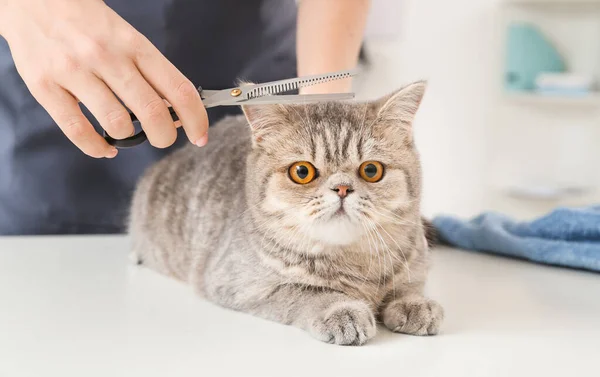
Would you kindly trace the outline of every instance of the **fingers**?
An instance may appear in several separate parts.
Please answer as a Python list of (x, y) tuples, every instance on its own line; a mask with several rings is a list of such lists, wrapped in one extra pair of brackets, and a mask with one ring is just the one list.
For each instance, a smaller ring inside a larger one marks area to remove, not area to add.
[(93, 74), (88, 73), (79, 75), (72, 87), (65, 87), (72, 93), (76, 94), (78, 100), (84, 103), (98, 121), (104, 130), (112, 137), (118, 139), (123, 139), (131, 136), (134, 132), (134, 128), (129, 113), (106, 85), (106, 84)]
[(108, 144), (85, 117), (78, 105), (79, 100), (91, 111), (109, 135), (118, 139), (131, 136), (133, 128), (125, 106), (136, 114), (151, 144), (157, 147), (168, 147), (176, 140), (178, 124), (174, 124), (163, 98), (169, 101), (181, 119), (190, 140), (204, 143), (206, 139), (207, 117), (199, 95), (192, 85), (150, 42), (103, 2), (93, 1), (68, 2), (68, 6), (58, 6), (52, 2), (40, 2), (39, 6), (31, 6), (30, 2), (12, 1), (11, 9), (15, 10), (2, 26), (3, 36), (7, 39), (15, 65), (33, 95), (48, 112), (68, 137), (85, 153), (94, 157), (109, 157), (117, 154), (117, 150)]
[(104, 74), (102, 78), (113, 90), (116, 94), (136, 116), (140, 122), (147, 136), (150, 143), (154, 146), (160, 148), (164, 148), (168, 147), (174, 143), (177, 136), (177, 132), (172, 118), (164, 101), (146, 80), (133, 64), (123, 63), (114, 66), (121, 68), (120, 72), (112, 71)]
[(207, 141), (208, 119), (207, 114), (197, 90), (191, 82), (150, 43), (146, 43), (141, 45), (140, 49), (134, 58), (135, 63), (142, 74), (151, 85), (170, 103), (179, 117), (186, 133), (190, 141), (199, 146), (203, 146)]
[(96, 158), (114, 158), (118, 153), (117, 149), (109, 145), (102, 136), (97, 133), (89, 121), (84, 115), (79, 107), (77, 100), (68, 92), (61, 87), (55, 86), (55, 87), (33, 93), (37, 101), (47, 110), (50, 115), (70, 141), (74, 144), (87, 155)]

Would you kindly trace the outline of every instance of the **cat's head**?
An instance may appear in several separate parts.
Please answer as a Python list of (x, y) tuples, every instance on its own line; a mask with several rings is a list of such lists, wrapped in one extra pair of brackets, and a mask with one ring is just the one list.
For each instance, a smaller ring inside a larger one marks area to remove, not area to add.
[(412, 124), (426, 87), (425, 82), (416, 82), (376, 101), (365, 103), (326, 103), (302, 105), (265, 105), (244, 107), (244, 112), (251, 128), (253, 143), (253, 150), (248, 161), (247, 190), (249, 205), (254, 207), (258, 222), (265, 231), (295, 237), (332, 245), (347, 245), (355, 242), (374, 228), (400, 222), (401, 213), (413, 212), (418, 214), (421, 180), (419, 158), (413, 144)]

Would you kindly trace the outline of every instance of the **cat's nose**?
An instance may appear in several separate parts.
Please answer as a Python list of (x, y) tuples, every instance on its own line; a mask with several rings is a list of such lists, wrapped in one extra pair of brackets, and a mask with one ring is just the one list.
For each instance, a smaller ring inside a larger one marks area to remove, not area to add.
[(342, 199), (346, 197), (346, 196), (354, 191), (351, 186), (344, 184), (340, 184), (342, 185), (337, 185), (333, 188), (331, 189), (336, 192), (337, 192), (338, 196), (340, 196)]

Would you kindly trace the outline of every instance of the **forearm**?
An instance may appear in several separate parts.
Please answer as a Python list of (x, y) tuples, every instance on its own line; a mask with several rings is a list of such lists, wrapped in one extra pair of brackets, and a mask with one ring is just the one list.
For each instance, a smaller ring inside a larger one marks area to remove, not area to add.
[(8, 13), (8, 6), (9, 0), (0, 0), (0, 37), (4, 36), (3, 35), (3, 25), (5, 24), (5, 20), (4, 19)]
[[(354, 68), (357, 63), (369, 8), (370, 0), (301, 0), (299, 4), (297, 30), (297, 45), (298, 75), (304, 75), (317, 74), (346, 69)], [(351, 90), (351, 80), (338, 80), (302, 89), (303, 93), (343, 92)]]

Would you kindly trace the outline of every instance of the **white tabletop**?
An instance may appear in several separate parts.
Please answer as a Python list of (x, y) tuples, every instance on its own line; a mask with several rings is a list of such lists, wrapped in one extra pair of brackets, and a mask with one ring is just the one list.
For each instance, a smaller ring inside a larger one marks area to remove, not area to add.
[(374, 340), (362, 347), (342, 347), (320, 343), (300, 330), (220, 308), (195, 296), (185, 285), (128, 263), (126, 237), (0, 238), (0, 376), (104, 376), (384, 376), (465, 376), (599, 376), (598, 355), (600, 351), (600, 275), (577, 271), (543, 266), (492, 256), (441, 248), (434, 251), (435, 259), (428, 290), (446, 308), (446, 321), (439, 336), (427, 338), (393, 334), (382, 328)]

